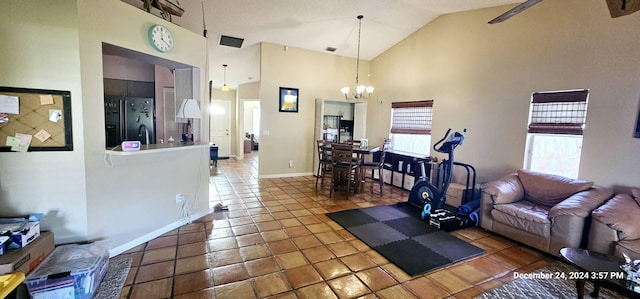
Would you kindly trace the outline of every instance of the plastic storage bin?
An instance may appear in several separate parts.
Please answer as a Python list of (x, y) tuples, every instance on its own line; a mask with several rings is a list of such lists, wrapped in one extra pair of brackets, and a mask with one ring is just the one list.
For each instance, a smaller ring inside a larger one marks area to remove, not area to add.
[(96, 242), (87, 244), (72, 244), (59, 246), (32, 272), (27, 277), (25, 283), (33, 299), (48, 298), (90, 298), (102, 280), (107, 269), (109, 256), (108, 245), (104, 242)]

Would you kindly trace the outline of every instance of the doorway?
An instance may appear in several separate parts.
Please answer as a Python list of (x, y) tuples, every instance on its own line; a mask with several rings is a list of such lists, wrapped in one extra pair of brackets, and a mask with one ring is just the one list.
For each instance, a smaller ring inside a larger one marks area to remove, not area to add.
[[(255, 151), (259, 151), (260, 131), (260, 120), (261, 114), (260, 101), (256, 100), (244, 100), (243, 103), (243, 130), (245, 138), (244, 153), (247, 154), (252, 153)], [(248, 142), (245, 140), (248, 139)], [(247, 146), (249, 147), (247, 150)]]
[(210, 110), (211, 119), (210, 124), (210, 141), (218, 146), (218, 156), (221, 158), (228, 158), (230, 155), (230, 147), (231, 143), (230, 138), (230, 130), (231, 126), (230, 115), (231, 102), (224, 100), (212, 100)]

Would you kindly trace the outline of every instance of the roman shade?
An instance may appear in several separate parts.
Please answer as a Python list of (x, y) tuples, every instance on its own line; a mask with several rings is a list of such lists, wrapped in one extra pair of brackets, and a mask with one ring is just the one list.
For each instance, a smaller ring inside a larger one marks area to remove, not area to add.
[(432, 126), (433, 100), (426, 100), (424, 101), (398, 102), (392, 102), (392, 120), (391, 133), (402, 134), (430, 134)]
[(530, 120), (527, 133), (559, 134), (582, 135), (586, 119), (588, 90), (575, 90), (573, 91), (545, 92), (533, 93), (531, 105)]

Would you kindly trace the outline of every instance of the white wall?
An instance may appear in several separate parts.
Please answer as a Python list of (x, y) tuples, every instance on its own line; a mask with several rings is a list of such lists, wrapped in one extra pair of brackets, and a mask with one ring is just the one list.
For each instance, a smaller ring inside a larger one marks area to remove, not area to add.
[(531, 92), (585, 88), (590, 89), (589, 104), (579, 177), (604, 185), (640, 185), (640, 156), (638, 152), (640, 139), (631, 138), (639, 107), (640, 91), (637, 86), (640, 76), (640, 61), (633, 50), (640, 47), (640, 18), (638, 14), (614, 19), (610, 18), (605, 0), (566, 0), (543, 2), (501, 24), (487, 25), (487, 21), (505, 11), (508, 7), (493, 8), (442, 16), (418, 31), (371, 62), (372, 74), (375, 74), (376, 100), (382, 100), (381, 104), (373, 103), (368, 110), (368, 135), (380, 138), (388, 135), (390, 102), (420, 99), (434, 99), (433, 138), (441, 137), (447, 128), (459, 129), (468, 128), (468, 134), (464, 144), (456, 151), (457, 160), (477, 166), (480, 181), (492, 180), (522, 167)]
[[(184, 194), (193, 214), (208, 212), (208, 149), (199, 149), (123, 157), (113, 157), (114, 167), (108, 167), (104, 161), (104, 123), (102, 97), (102, 42), (156, 57), (160, 60), (173, 61), (198, 68), (200, 73), (198, 81), (202, 108), (208, 98), (207, 81), (204, 72), (206, 68), (206, 41), (203, 37), (116, 0), (103, 1), (78, 1), (81, 71), (83, 91), (83, 114), (97, 116), (86, 120), (83, 124), (85, 131), (86, 162), (88, 234), (89, 238), (109, 238), (115, 247), (181, 220), (180, 212), (181, 206), (174, 203), (177, 192)], [(164, 24), (174, 33), (175, 45), (172, 51), (164, 54), (154, 51), (147, 41), (147, 29), (154, 24)], [(209, 133), (207, 126), (200, 127), (204, 137)], [(208, 111), (203, 109), (203, 117), (208, 118)]]
[(27, 213), (40, 212), (46, 215), (42, 224), (42, 229), (55, 231), (55, 242), (67, 242), (86, 239), (88, 233), (86, 209), (86, 190), (84, 150), (83, 103), (80, 68), (79, 32), (78, 27), (77, 7), (75, 1), (29, 1), (9, 0), (3, 2), (0, 11), (0, 58), (0, 86), (42, 89), (67, 90), (71, 92), (73, 140), (74, 150), (65, 152), (29, 152), (25, 153), (7, 152), (0, 153), (0, 213), (6, 216), (21, 215)]
[[(208, 212), (208, 150), (195, 148), (190, 150), (113, 158), (114, 167), (108, 167), (105, 163), (102, 44), (104, 42), (164, 59), (194, 66), (200, 69), (200, 86), (205, 87), (206, 40), (200, 36), (150, 15), (117, 0), (91, 1), (50, 1), (42, 0), (26, 1), (4, 1), (0, 14), (1, 39), (8, 42), (0, 44), (0, 86), (71, 90), (74, 150), (67, 152), (0, 153), (0, 201), (3, 214), (18, 214), (41, 212), (46, 214), (42, 229), (52, 230), (58, 243), (100, 238), (110, 240), (113, 248), (180, 222), (180, 207), (175, 204), (175, 193), (185, 193), (193, 214)], [(176, 37), (176, 46), (170, 54), (155, 53), (146, 41), (148, 26), (159, 22), (170, 28)], [(201, 88), (200, 98), (205, 99), (205, 89)], [(203, 127), (203, 135), (207, 136), (209, 128)], [(208, 111), (204, 111), (204, 117), (208, 117)]]

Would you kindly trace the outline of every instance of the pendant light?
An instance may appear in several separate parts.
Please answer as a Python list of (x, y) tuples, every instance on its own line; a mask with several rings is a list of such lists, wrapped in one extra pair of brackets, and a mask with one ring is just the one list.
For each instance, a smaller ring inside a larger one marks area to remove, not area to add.
[(226, 84), (226, 69), (228, 65), (226, 64), (221, 65), (224, 67), (224, 83), (222, 88), (220, 89), (223, 91), (228, 91), (229, 89), (227, 85)]
[(358, 15), (357, 17), (359, 25), (358, 36), (356, 70), (356, 84), (355, 91), (351, 96), (349, 93), (351, 89), (348, 87), (344, 87), (340, 90), (344, 95), (346, 100), (362, 100), (368, 98), (375, 88), (371, 86), (359, 85), (359, 74), (360, 52), (361, 25), (362, 23), (363, 15)]

